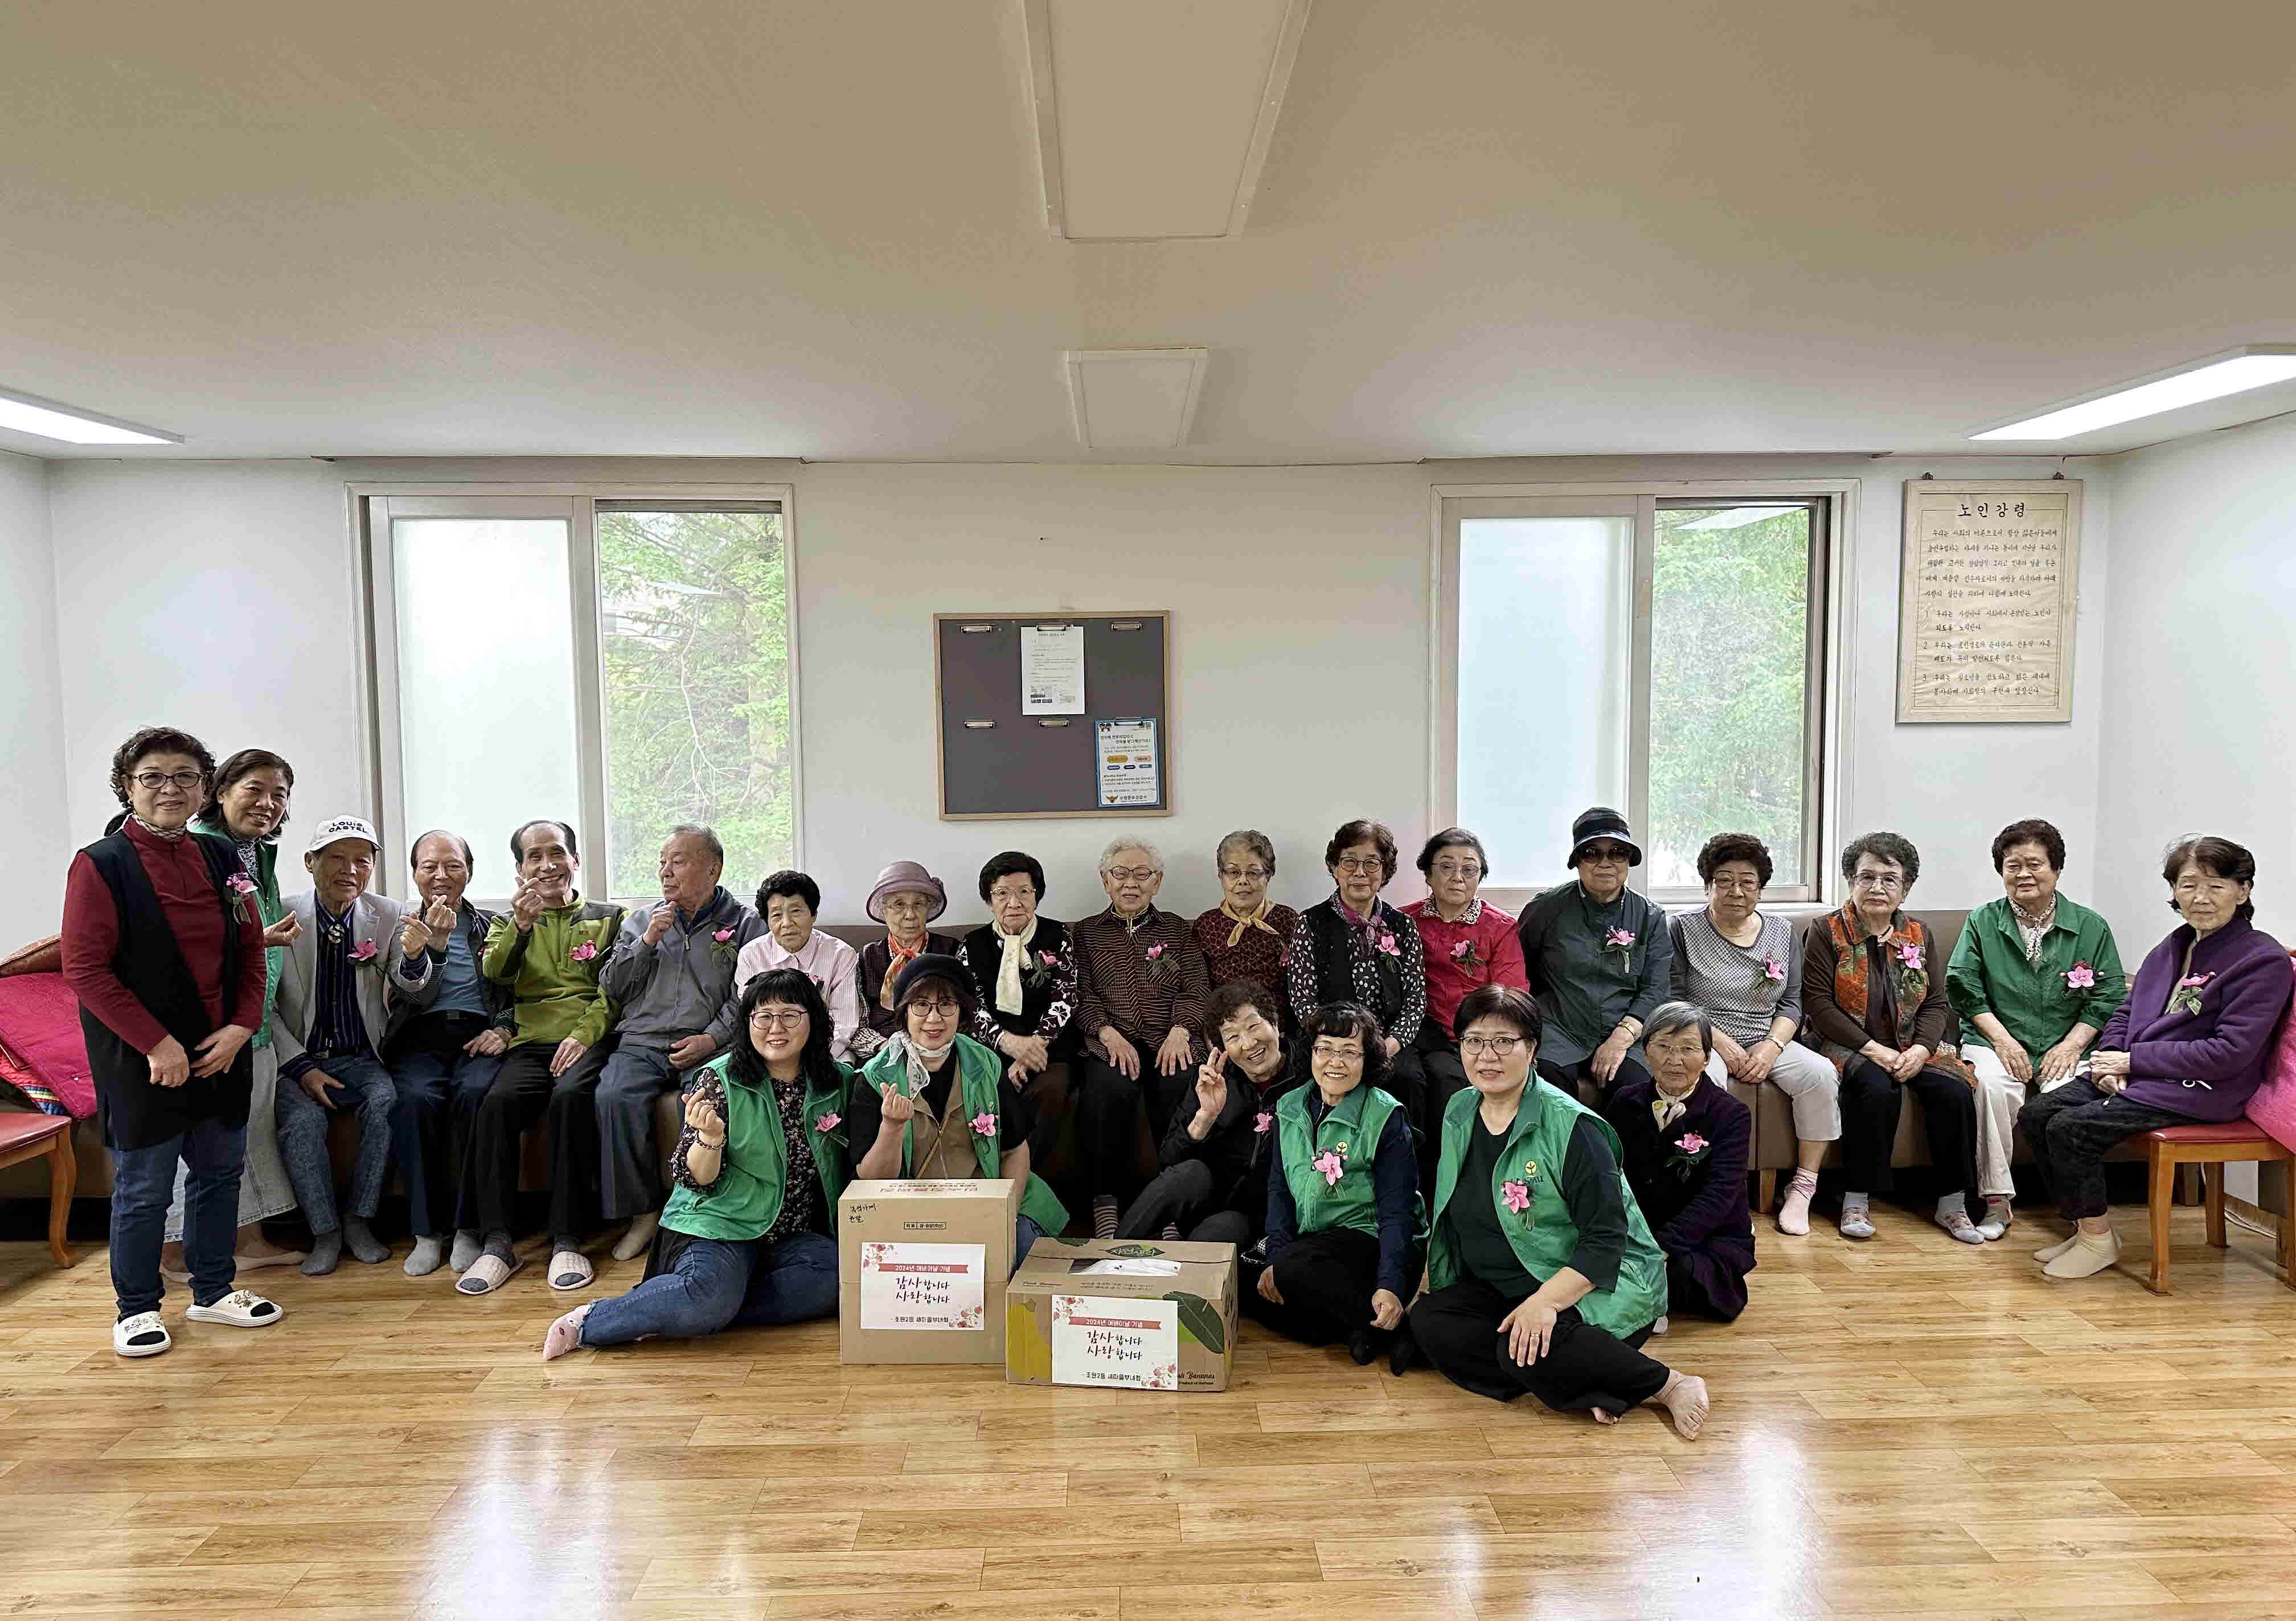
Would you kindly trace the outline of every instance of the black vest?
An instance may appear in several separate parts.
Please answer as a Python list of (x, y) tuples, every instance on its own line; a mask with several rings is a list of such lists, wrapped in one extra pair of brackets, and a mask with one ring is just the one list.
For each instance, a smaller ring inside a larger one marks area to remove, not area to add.
[[(1032, 983), (1029, 973), (1022, 971), (1022, 1010), (1016, 1016), (996, 1007), (996, 983), (1003, 959), (1002, 942), (989, 925), (969, 932), (963, 941), (962, 950), (984, 1009), (1006, 1032), (1025, 1037), (1033, 1035), (1052, 1003), (1056, 982), (1049, 973), (1041, 976), (1042, 983)], [(1032, 958), (1046, 951), (1064, 959), (1071, 947), (1063, 924), (1039, 916), (1029, 950)]]
[[(217, 1076), (190, 1076), (179, 1089), (153, 1086), (148, 1058), (83, 1007), (81, 1023), (107, 1144), (128, 1150), (162, 1142), (205, 1119), (242, 1128), (248, 1117), (253, 1071), (253, 1047), (243, 1045), (230, 1070)], [(120, 925), (111, 969), (190, 1057), (211, 1032), (202, 999), (135, 846), (124, 834), (113, 834), (83, 851), (111, 894)], [(259, 1027), (262, 1010), (237, 1008), (243, 961), (240, 908), (227, 880), (241, 870), (236, 849), (218, 839), (187, 834), (206, 861), (225, 922), (222, 976), (225, 1023)]]
[[(1336, 901), (1326, 900), (1304, 912), (1313, 940), (1316, 999), (1318, 1005), (1336, 1001), (1361, 1002), (1364, 997), (1353, 976), (1354, 926), (1340, 914)], [(1370, 1008), (1384, 1028), (1391, 1024), (1402, 1008), (1404, 998), (1400, 956), (1373, 952), (1381, 992), (1379, 1002)], [(1382, 901), (1375, 901), (1372, 926), (1398, 934), (1415, 926), (1408, 919)], [(1301, 1019), (1310, 1010), (1297, 1009)]]

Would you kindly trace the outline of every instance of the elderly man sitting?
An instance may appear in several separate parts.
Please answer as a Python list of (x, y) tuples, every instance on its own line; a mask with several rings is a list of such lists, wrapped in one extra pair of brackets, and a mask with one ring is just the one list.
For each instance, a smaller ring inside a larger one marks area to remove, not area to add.
[(618, 1045), (603, 1066), (595, 1094), (601, 1168), (601, 1214), (608, 1223), (628, 1220), (628, 1229), (612, 1248), (616, 1259), (632, 1260), (651, 1246), (667, 1195), (650, 1129), (654, 1098), (730, 1046), (735, 1027), (734, 968), (742, 948), (765, 933), (756, 911), (721, 886), (725, 851), (716, 834), (705, 826), (684, 825), (673, 828), (660, 850), (658, 869), (662, 901), (630, 911), (598, 983), (619, 1008)]
[(1093, 1204), (1095, 1234), (1114, 1237), (1119, 1209), (1142, 1189), (1138, 1128), (1144, 1091), (1149, 1100), (1150, 1122), (1159, 1133), (1191, 1086), (1194, 1069), (1206, 1053), (1198, 1035), (1209, 994), (1204, 958), (1188, 921), (1153, 906), (1165, 871), (1162, 858), (1147, 842), (1127, 835), (1111, 843), (1100, 858), (1099, 873), (1111, 903), (1105, 910), (1074, 925), (1071, 932), (1082, 971), (1077, 1026), (1084, 1033), (1084, 1054), (1077, 1073), (1078, 1152)]

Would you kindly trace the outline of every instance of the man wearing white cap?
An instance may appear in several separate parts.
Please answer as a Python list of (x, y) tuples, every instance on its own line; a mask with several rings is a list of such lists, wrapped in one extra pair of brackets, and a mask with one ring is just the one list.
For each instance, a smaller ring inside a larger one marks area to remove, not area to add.
[[(311, 834), (303, 860), (315, 886), (288, 901), (302, 932), (286, 952), (279, 986), (275, 1040), (280, 1049), (277, 1112), (283, 1158), (314, 1236), (303, 1272), (319, 1276), (335, 1271), (346, 1243), (362, 1263), (380, 1263), (390, 1252), (370, 1230), (388, 1172), (395, 1086), (379, 1055), (388, 1029), (387, 995), (392, 986), (409, 993), (426, 984), (432, 970), (427, 950), (406, 949), (405, 909), (398, 902), (367, 892), (381, 845), (372, 824), (355, 816), (324, 820)], [(359, 1133), (349, 1195), (339, 1218), (327, 1141), (330, 1115), (344, 1110), (356, 1111)]]

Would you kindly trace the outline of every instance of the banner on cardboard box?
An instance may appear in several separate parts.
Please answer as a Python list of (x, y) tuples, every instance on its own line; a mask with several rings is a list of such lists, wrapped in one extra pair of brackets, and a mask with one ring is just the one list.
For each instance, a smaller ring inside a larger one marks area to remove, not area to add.
[(1055, 1383), (1168, 1390), (1178, 1389), (1178, 1304), (1174, 1301), (1054, 1294), (1052, 1302), (1052, 1375)]
[(986, 1265), (983, 1245), (872, 1242), (861, 1246), (860, 1320), (864, 1329), (975, 1330), (984, 1327)]

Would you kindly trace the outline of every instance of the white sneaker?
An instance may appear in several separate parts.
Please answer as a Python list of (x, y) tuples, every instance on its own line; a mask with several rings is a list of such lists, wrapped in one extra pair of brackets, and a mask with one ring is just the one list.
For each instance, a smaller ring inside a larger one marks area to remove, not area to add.
[(244, 1289), (236, 1289), (208, 1305), (193, 1304), (187, 1309), (186, 1317), (193, 1321), (213, 1322), (244, 1328), (259, 1328), (275, 1322), (284, 1313), (275, 1303)]
[(172, 1342), (157, 1311), (137, 1313), (116, 1321), (111, 1331), (115, 1354), (123, 1358), (142, 1358), (158, 1355), (170, 1350)]

